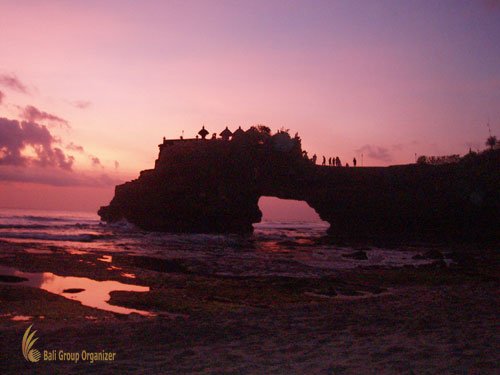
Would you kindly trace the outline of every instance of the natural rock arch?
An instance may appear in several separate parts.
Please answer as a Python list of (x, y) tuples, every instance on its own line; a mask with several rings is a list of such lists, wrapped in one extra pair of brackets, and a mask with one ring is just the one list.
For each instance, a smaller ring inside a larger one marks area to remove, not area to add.
[(173, 232), (191, 232), (248, 233), (253, 230), (252, 224), (260, 221), (261, 215), (258, 205), (259, 197), (265, 196), (306, 201), (318, 213), (321, 219), (330, 223), (329, 234), (339, 237), (384, 237), (468, 239), (497, 239), (500, 207), (500, 152), (494, 151), (479, 156), (473, 160), (447, 165), (408, 165), (374, 168), (354, 168), (317, 166), (305, 158), (298, 137), (290, 138), (287, 133), (279, 133), (273, 136), (251, 129), (235, 140), (165, 140), (160, 146), (160, 153), (153, 170), (142, 171), (139, 178), (116, 187), (114, 198), (109, 205), (100, 209), (99, 214), (103, 220), (111, 222), (124, 219), (144, 229)]

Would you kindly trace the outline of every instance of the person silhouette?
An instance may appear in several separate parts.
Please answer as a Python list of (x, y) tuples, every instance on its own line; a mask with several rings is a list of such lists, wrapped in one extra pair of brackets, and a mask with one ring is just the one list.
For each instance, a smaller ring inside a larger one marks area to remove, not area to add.
[(342, 165), (339, 157), (337, 156), (335, 159), (335, 163), (337, 167), (341, 167)]
[(323, 166), (326, 165), (326, 158), (324, 155), (323, 158), (322, 164)]
[(312, 157), (312, 160), (313, 164), (316, 164), (317, 157), (315, 153)]
[(357, 161), (355, 157), (353, 159), (353, 166), (356, 167), (357, 163)]
[(332, 164), (332, 159), (330, 156), (328, 160), (328, 165), (331, 166)]

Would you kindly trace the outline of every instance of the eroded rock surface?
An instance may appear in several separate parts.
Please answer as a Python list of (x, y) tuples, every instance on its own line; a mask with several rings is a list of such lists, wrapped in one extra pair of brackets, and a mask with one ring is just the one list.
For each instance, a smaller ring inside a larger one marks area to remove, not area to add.
[(339, 237), (374, 237), (435, 238), (461, 240), (498, 239), (500, 218), (500, 150), (494, 150), (448, 165), (404, 165), (385, 167), (359, 167), (355, 168), (320, 166), (314, 164), (303, 154), (299, 137), (292, 138), (286, 133), (269, 134), (253, 128), (230, 140), (215, 139), (165, 140), (160, 146), (160, 153), (153, 170), (142, 171), (139, 178), (116, 187), (114, 198), (109, 205), (101, 208), (99, 214), (104, 221), (115, 222), (124, 219), (146, 230), (197, 233), (250, 233), (253, 229), (252, 224), (260, 221), (262, 216), (257, 203), (261, 196), (273, 196), (284, 199), (304, 200), (316, 210), (322, 219), (331, 223), (329, 234)]

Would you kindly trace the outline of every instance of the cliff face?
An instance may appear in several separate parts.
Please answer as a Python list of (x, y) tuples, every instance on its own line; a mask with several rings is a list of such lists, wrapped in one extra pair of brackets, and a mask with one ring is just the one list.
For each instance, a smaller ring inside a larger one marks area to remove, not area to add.
[(317, 211), (321, 218), (331, 224), (329, 234), (339, 237), (386, 237), (459, 239), (498, 239), (500, 218), (500, 152), (493, 151), (459, 163), (438, 166), (422, 165), (411, 165), (380, 168), (347, 168), (316, 166), (303, 157), (299, 139), (290, 139), (287, 134), (272, 137), (258, 133), (229, 141), (217, 140), (204, 140), (166, 141), (160, 147), (160, 154), (153, 170), (142, 171), (139, 178), (116, 187), (114, 198), (109, 205), (101, 208), (98, 213), (104, 221), (112, 222), (124, 219), (146, 230), (200, 233), (243, 233), (252, 231), (252, 224), (260, 221), (262, 216), (257, 203), (261, 196), (273, 196), (286, 199), (304, 200)]

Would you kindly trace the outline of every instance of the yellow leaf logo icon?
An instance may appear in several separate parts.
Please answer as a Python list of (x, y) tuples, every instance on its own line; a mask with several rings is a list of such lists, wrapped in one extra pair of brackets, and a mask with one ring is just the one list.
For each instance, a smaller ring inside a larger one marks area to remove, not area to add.
[(33, 346), (38, 339), (34, 337), (37, 331), (30, 332), (33, 325), (30, 325), (25, 332), (22, 341), (22, 349), (23, 355), (26, 360), (30, 362), (38, 362), (41, 357), (41, 353), (36, 349), (32, 349)]

